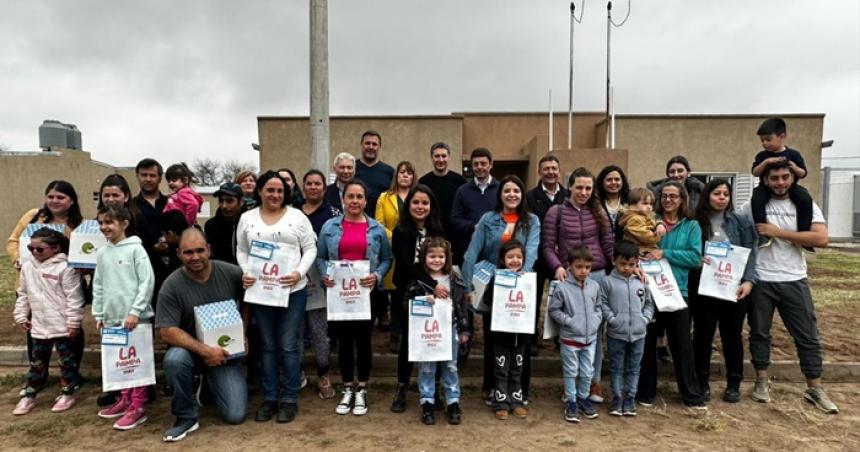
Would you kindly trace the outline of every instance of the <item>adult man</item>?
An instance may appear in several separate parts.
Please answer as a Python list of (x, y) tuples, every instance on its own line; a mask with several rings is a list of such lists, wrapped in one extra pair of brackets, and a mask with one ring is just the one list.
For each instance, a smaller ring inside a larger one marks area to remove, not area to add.
[(355, 159), (351, 154), (344, 152), (335, 156), (333, 163), (333, 169), (336, 175), (336, 181), (325, 188), (325, 198), (331, 206), (332, 206), (343, 212), (343, 206), (342, 199), (344, 186), (355, 177)]
[[(772, 245), (758, 250), (756, 265), (758, 280), (752, 291), (749, 315), (751, 361), (756, 371), (756, 380), (752, 399), (764, 403), (770, 402), (770, 386), (767, 369), (770, 363), (770, 333), (774, 311), (778, 310), (788, 331), (794, 340), (802, 372), (806, 378), (808, 387), (804, 394), (805, 399), (823, 411), (830, 414), (838, 413), (838, 408), (828, 397), (822, 386), (822, 356), (813, 302), (807, 279), (807, 267), (802, 247), (823, 247), (828, 245), (828, 233), (824, 217), (819, 207), (813, 203), (812, 225), (809, 231), (797, 231), (797, 208), (789, 197), (789, 190), (795, 179), (786, 160), (768, 164), (764, 172), (764, 182), (771, 194), (770, 200), (765, 207), (767, 223), (756, 224), (757, 233), (774, 238)], [(743, 208), (743, 212), (752, 220), (751, 206), (748, 202)]]
[(451, 229), (454, 235), (449, 237), (454, 245), (454, 262), (461, 265), (463, 256), (473, 233), (475, 226), (483, 214), (493, 209), (495, 206), (499, 184), (490, 174), (493, 164), (491, 151), (485, 148), (475, 148), (470, 155), (470, 163), (474, 178), (458, 188), (455, 194), (451, 210)]
[(162, 340), (170, 346), (165, 354), (163, 365), (166, 381), (173, 389), (171, 412), (177, 418), (175, 424), (164, 435), (163, 440), (169, 442), (179, 441), (198, 428), (198, 408), (194, 398), (194, 373), (203, 373), (216, 405), (223, 419), (230, 424), (239, 424), (245, 421), (247, 406), (247, 390), (245, 378), (238, 361), (226, 361), (228, 354), (225, 349), (204, 344), (195, 337), (194, 307), (213, 302), (231, 299), (240, 300), (242, 296), (242, 272), (238, 266), (219, 261), (210, 261), (210, 249), (203, 232), (196, 228), (188, 228), (181, 234), (178, 252), (183, 266), (168, 277), (161, 289), (155, 325)]
[(169, 273), (163, 270), (160, 265), (162, 255), (154, 248), (162, 234), (160, 223), (160, 217), (167, 203), (168, 198), (160, 192), (159, 188), (163, 174), (163, 169), (159, 162), (150, 158), (143, 158), (136, 166), (135, 173), (140, 189), (139, 194), (132, 199), (139, 213), (135, 218), (135, 232), (140, 238), (143, 246), (147, 253), (154, 270), (156, 279), (155, 288), (153, 296), (154, 300), (161, 284)]
[[(539, 167), (540, 183), (526, 194), (526, 203), (530, 212), (534, 213), (543, 224), (545, 214), (551, 206), (562, 204), (571, 193), (559, 183), (560, 173), (560, 161), (554, 154), (548, 154), (539, 159)], [(543, 259), (538, 257), (534, 267), (537, 277), (537, 299), (542, 300), (545, 282), (553, 277), (552, 271), (548, 269)], [(536, 345), (531, 351), (536, 354), (537, 350)]]
[(236, 252), (236, 231), (243, 204), (243, 195), (240, 185), (232, 182), (228, 182), (221, 185), (214, 195), (218, 200), (218, 208), (215, 215), (205, 223), (204, 229), (212, 250), (211, 258), (237, 265)]
[(452, 237), (449, 220), (454, 199), (457, 189), (467, 182), (465, 178), (457, 172), (449, 170), (450, 156), (450, 148), (447, 143), (441, 142), (437, 142), (432, 145), (430, 149), (431, 158), (433, 163), (433, 170), (424, 175), (419, 179), (419, 183), (427, 186), (432, 190), (438, 202), (441, 215), (448, 236)]
[(361, 158), (356, 162), (355, 171), (355, 177), (362, 181), (366, 184), (368, 189), (367, 200), (365, 211), (369, 216), (374, 217), (376, 210), (376, 204), (380, 194), (389, 189), (394, 175), (394, 168), (379, 160), (379, 151), (382, 144), (381, 135), (377, 132), (373, 130), (366, 130), (361, 137)]

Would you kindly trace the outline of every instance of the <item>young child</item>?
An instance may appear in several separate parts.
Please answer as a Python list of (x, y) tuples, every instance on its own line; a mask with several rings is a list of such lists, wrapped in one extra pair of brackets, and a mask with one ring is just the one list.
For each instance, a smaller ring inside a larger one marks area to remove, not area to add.
[[(152, 327), (147, 323), (137, 324), (153, 318), (153, 312), (150, 303), (154, 285), (154, 276), (148, 256), (138, 237), (125, 237), (125, 231), (131, 216), (127, 208), (120, 206), (107, 206), (99, 210), (97, 218), (102, 232), (109, 242), (98, 254), (97, 265), (93, 279), (93, 293), (92, 312), (100, 331), (103, 327), (121, 326), (129, 330)], [(136, 387), (122, 390), (120, 400), (111, 406), (100, 411), (98, 415), (104, 419), (121, 418), (112, 425), (117, 430), (129, 430), (146, 421), (144, 405), (147, 399), (147, 387)]]
[(628, 207), (619, 213), (619, 225), (623, 232), (623, 239), (638, 244), (640, 256), (657, 248), (660, 239), (666, 232), (665, 227), (657, 222), (653, 213), (653, 208), (655, 201), (655, 194), (646, 188), (634, 188), (630, 190)]
[[(757, 132), (764, 149), (756, 154), (751, 171), (753, 175), (760, 177), (760, 184), (753, 191), (751, 202), (751, 207), (754, 223), (767, 223), (765, 207), (770, 200), (770, 192), (764, 183), (763, 176), (768, 165), (786, 159), (794, 176), (794, 181), (788, 192), (790, 200), (795, 204), (797, 211), (797, 231), (810, 231), (812, 217), (813, 203), (810, 193), (803, 187), (798, 185), (798, 181), (808, 175), (804, 159), (801, 153), (784, 145), (787, 132), (786, 122), (780, 118), (769, 118), (762, 123)], [(771, 242), (771, 238), (764, 236), (759, 236), (759, 246), (768, 246)]]
[[(491, 316), (487, 315), (485, 319), (485, 329), (492, 336), (495, 365), (494, 377), (495, 385), (493, 406), (496, 418), (500, 420), (507, 420), (509, 411), (517, 417), (522, 419), (527, 417), (528, 411), (523, 402), (523, 394), (521, 378), (528, 345), (532, 335), (490, 331), (489, 327), (492, 323)], [(498, 264), (499, 268), (521, 273), (525, 260), (525, 246), (515, 238), (503, 243), (500, 248)], [(493, 297), (495, 279), (493, 277), (483, 295), (483, 301), (492, 311)], [(535, 303), (537, 300), (526, 300), (526, 302)]]
[[(467, 304), (464, 297), (465, 287), (461, 280), (452, 270), (452, 260), (451, 245), (447, 240), (437, 237), (429, 237), (423, 244), (419, 253), (419, 262), (423, 262), (426, 273), (449, 290), (450, 299), (453, 304), (452, 316), (454, 325), (452, 341), (453, 356), (451, 360), (441, 363), (442, 383), (445, 391), (446, 417), (449, 424), (456, 425), (461, 423), (460, 388), (457, 364), (459, 345), (467, 342), (472, 333), (472, 326), (468, 317)], [(422, 421), (427, 425), (434, 425), (437, 362), (420, 362), (418, 366), (418, 383), (422, 413)], [(430, 295), (430, 303), (435, 303), (432, 287), (425, 287), (420, 281), (416, 280), (409, 284), (403, 301), (408, 312), (408, 301), (418, 296)]]
[(36, 392), (45, 384), (52, 351), (55, 346), (59, 357), (61, 393), (51, 409), (52, 413), (69, 410), (76, 402), (74, 392), (79, 380), (79, 371), (73, 348), (73, 337), (79, 334), (84, 311), (84, 299), (80, 275), (67, 265), (68, 239), (61, 233), (48, 228), (41, 228), (33, 233), (28, 248), (34, 257), (25, 262), (20, 271), (20, 284), (13, 314), (16, 323), (25, 331), (29, 331), (32, 338), (32, 356), (23, 395), (13, 411), (14, 416), (28, 414), (35, 404)]
[(559, 325), (560, 354), (562, 365), (566, 399), (564, 413), (564, 419), (569, 422), (580, 423), (580, 413), (588, 419), (596, 418), (598, 414), (589, 400), (590, 386), (593, 374), (593, 364), (598, 328), (602, 320), (597, 304), (599, 285), (588, 277), (592, 266), (592, 256), (587, 247), (574, 247), (568, 254), (568, 261), (570, 277), (556, 287), (548, 306), (548, 313), (554, 322)]
[(171, 165), (166, 171), (165, 174), (171, 193), (168, 198), (168, 201), (163, 211), (165, 213), (174, 210), (180, 211), (184, 216), (188, 225), (192, 225), (196, 224), (196, 218), (204, 199), (192, 188), (192, 182), (195, 176), (188, 167), (183, 163)]
[(611, 387), (613, 396), (609, 414), (617, 416), (636, 416), (635, 400), (647, 326), (653, 316), (656, 309), (649, 290), (634, 272), (638, 265), (638, 250), (636, 245), (627, 241), (620, 241), (615, 246), (613, 256), (614, 269), (601, 285), (599, 295), (599, 306), (607, 326)]

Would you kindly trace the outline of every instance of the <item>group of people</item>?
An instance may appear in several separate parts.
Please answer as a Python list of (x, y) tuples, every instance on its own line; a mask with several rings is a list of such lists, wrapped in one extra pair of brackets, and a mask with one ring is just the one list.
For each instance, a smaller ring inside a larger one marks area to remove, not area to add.
[[(483, 392), (497, 419), (527, 418), (532, 358), (537, 348), (538, 316), (531, 334), (490, 331), (494, 282), (476, 299), (474, 275), (483, 264), (513, 273), (536, 272), (537, 296), (524, 302), (541, 306), (548, 285), (547, 314), (560, 331), (557, 339), (564, 382), (563, 417), (572, 422), (599, 416), (594, 404), (609, 396), (609, 415), (636, 416), (636, 405), (651, 406), (657, 397), (658, 349), (667, 342), (682, 403), (693, 409), (706, 409), (710, 398), (709, 373), (713, 339), (719, 326), (727, 381), (723, 401), (740, 402), (744, 352), (741, 326), (748, 319), (750, 355), (756, 372), (752, 399), (769, 402), (770, 329), (776, 309), (794, 340), (808, 386), (804, 398), (830, 414), (838, 411), (821, 386), (822, 358), (803, 249), (827, 245), (827, 228), (821, 211), (798, 182), (807, 173), (801, 153), (785, 146), (786, 122), (773, 117), (757, 130), (764, 148), (756, 157), (751, 172), (762, 179), (750, 202), (738, 211), (732, 204), (732, 184), (726, 179), (697, 180), (683, 155), (668, 160), (665, 178), (632, 189), (622, 168), (608, 165), (595, 176), (587, 168), (575, 168), (564, 185), (558, 156), (550, 153), (539, 160), (539, 184), (529, 191), (518, 176), (492, 177), (493, 155), (487, 148), (474, 148), (469, 157), (472, 175), (469, 179), (449, 169), (451, 149), (442, 141), (429, 147), (434, 170), (418, 178), (413, 163), (404, 160), (393, 167), (381, 161), (382, 136), (371, 129), (360, 136), (360, 159), (343, 152), (333, 159), (334, 182), (328, 185), (325, 173), (313, 168), (298, 179), (290, 169), (241, 173), (215, 191), (219, 210), (202, 228), (194, 227), (202, 199), (192, 188), (193, 175), (182, 163), (164, 171), (157, 161), (145, 158), (135, 168), (140, 194), (133, 196), (124, 177), (111, 174), (101, 185), (97, 222), (108, 243), (99, 253), (95, 271), (72, 270), (67, 264), (68, 236), (83, 221), (76, 192), (69, 182), (55, 180), (47, 186), (43, 207), (26, 212), (8, 240), (7, 251), (20, 272), (14, 319), (26, 332), (31, 366), (15, 414), (28, 414), (45, 382), (52, 348), (58, 350), (62, 391), (51, 411), (64, 411), (74, 406), (84, 341), (81, 323), (87, 302), (99, 327), (155, 328), (168, 348), (162, 364), (176, 422), (164, 435), (164, 441), (178, 441), (199, 427), (196, 391), (202, 382), (225, 421), (238, 425), (247, 417), (248, 384), (258, 381), (263, 398), (254, 420), (290, 422), (298, 415), (299, 390), (308, 383), (301, 366), (306, 341), (314, 348), (318, 395), (325, 400), (337, 396), (328, 361), (331, 347), (336, 346), (341, 396), (334, 412), (362, 416), (369, 411), (367, 394), (372, 368), (371, 338), (374, 325), (390, 315), (391, 349), (397, 353), (397, 383), (390, 410), (404, 413), (414, 364), (408, 360), (410, 299), (452, 304), (452, 357), (446, 362), (417, 362), (421, 421), (432, 425), (439, 409), (451, 425), (462, 422), (458, 365), (468, 358), (477, 326), (483, 326)], [(336, 286), (329, 272), (332, 262), (367, 261), (370, 270), (358, 282), (371, 293), (372, 319), (328, 321), (325, 307), (308, 304), (309, 294)], [(240, 360), (196, 337), (194, 307), (229, 299), (238, 301), (246, 329), (247, 358)], [(735, 302), (697, 293), (707, 241), (751, 249)], [(244, 291), (259, 283), (249, 268), (260, 241), (273, 242), (289, 265), (276, 280), (289, 293), (286, 307), (242, 303)], [(118, 418), (113, 427), (126, 431), (146, 421), (145, 404), (153, 391), (144, 387), (99, 396), (101, 418)], [(687, 308), (663, 312), (655, 306), (645, 262), (667, 261)], [(30, 235), (29, 256), (19, 256), (18, 240), (32, 223), (45, 225)], [(602, 389), (604, 352), (609, 362), (610, 393)], [(167, 197), (158, 190), (164, 174), (171, 192)]]

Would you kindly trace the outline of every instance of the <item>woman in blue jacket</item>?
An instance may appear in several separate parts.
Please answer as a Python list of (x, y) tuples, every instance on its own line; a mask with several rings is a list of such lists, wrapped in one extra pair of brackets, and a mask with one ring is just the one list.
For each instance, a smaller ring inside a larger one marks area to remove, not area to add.
[(751, 249), (742, 278), (742, 283), (736, 294), (737, 302), (718, 299), (698, 294), (698, 283), (701, 271), (691, 272), (690, 290), (691, 302), (691, 312), (694, 322), (693, 347), (695, 358), (695, 367), (700, 386), (706, 399), (711, 395), (708, 382), (713, 340), (718, 323), (722, 345), (722, 352), (725, 361), (727, 385), (723, 400), (732, 404), (741, 401), (740, 384), (743, 378), (743, 353), (742, 328), (749, 306), (749, 295), (756, 280), (756, 236), (754, 227), (747, 217), (735, 214), (732, 202), (732, 188), (727, 179), (718, 178), (706, 183), (696, 211), (696, 219), (702, 230), (702, 241), (729, 242), (733, 245)]
[[(367, 202), (367, 187), (360, 180), (353, 180), (345, 185), (343, 199), (344, 214), (329, 220), (323, 225), (319, 237), (316, 263), (321, 275), (327, 275), (327, 265), (329, 261), (342, 260), (369, 260), (370, 274), (360, 279), (361, 286), (378, 290), (382, 288), (382, 281), (392, 264), (392, 253), (384, 227), (364, 213)], [(337, 414), (365, 415), (367, 411), (366, 391), (370, 373), (372, 356), (371, 343), (372, 321), (368, 320), (330, 322), (338, 339), (338, 360), (344, 388), (342, 399), (335, 410)], [(326, 276), (322, 276), (323, 284), (328, 288), (334, 287), (334, 281)], [(354, 368), (357, 364), (359, 382), (354, 383)]]
[[(686, 406), (697, 409), (707, 409), (706, 402), (699, 386), (694, 367), (694, 361), (690, 331), (690, 315), (688, 308), (672, 312), (657, 312), (654, 317), (654, 321), (648, 325), (637, 394), (637, 402), (646, 407), (653, 404), (657, 394), (657, 361), (656, 344), (658, 333), (665, 328), (679, 391)], [(666, 228), (667, 232), (659, 242), (659, 249), (650, 252), (646, 255), (645, 260), (657, 260), (665, 258), (671, 266), (673, 276), (684, 299), (688, 298), (688, 280), (690, 270), (700, 267), (702, 255), (702, 235), (700, 225), (690, 218), (688, 207), (688, 193), (681, 183), (669, 180), (658, 189), (657, 210), (661, 222)]]
[[(473, 295), (472, 277), (476, 263), (485, 260), (497, 267), (500, 245), (514, 237), (526, 246), (523, 272), (532, 272), (538, 255), (541, 227), (538, 217), (528, 211), (525, 200), (525, 184), (516, 176), (507, 176), (500, 180), (495, 209), (482, 215), (476, 226), (470, 243), (464, 257), (463, 268), (463, 280), (466, 285), (469, 301)], [(484, 337), (483, 390), (485, 394), (490, 394), (487, 405), (491, 405), (493, 399), (491, 392), (494, 387), (493, 374), (493, 345), (489, 335), (490, 315), (485, 313), (483, 322), (485, 326)], [(530, 357), (524, 364), (522, 377), (523, 399), (528, 400), (530, 373)]]

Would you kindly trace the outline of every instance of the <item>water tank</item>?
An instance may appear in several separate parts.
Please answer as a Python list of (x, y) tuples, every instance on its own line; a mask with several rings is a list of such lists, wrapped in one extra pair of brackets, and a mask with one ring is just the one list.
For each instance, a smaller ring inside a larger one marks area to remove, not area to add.
[(82, 150), (82, 138), (81, 131), (73, 124), (67, 124), (67, 132), (68, 137), (67, 142), (70, 149)]
[(67, 127), (59, 121), (55, 120), (45, 120), (39, 128), (39, 145), (42, 149), (47, 150), (53, 147), (65, 148), (69, 147), (68, 137), (69, 138)]

